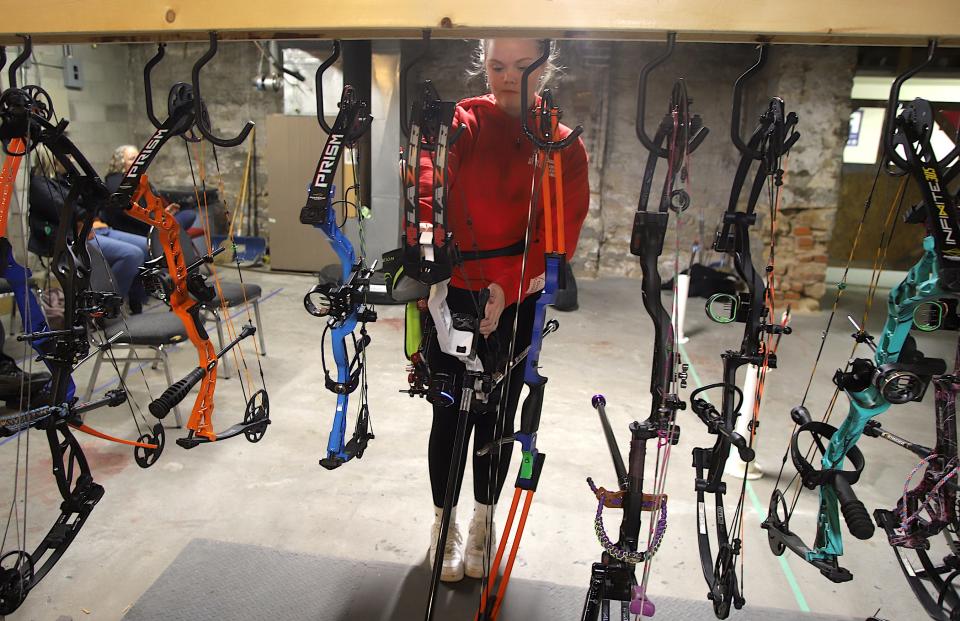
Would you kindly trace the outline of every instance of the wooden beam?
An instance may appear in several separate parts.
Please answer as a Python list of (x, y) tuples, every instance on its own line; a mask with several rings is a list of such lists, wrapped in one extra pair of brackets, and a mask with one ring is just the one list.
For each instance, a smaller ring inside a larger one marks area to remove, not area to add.
[(929, 37), (939, 38), (942, 45), (960, 45), (960, 16), (955, 0), (915, 0), (907, 5), (901, 0), (805, 0), (801, 2), (762, 0), (484, 0), (472, 3), (461, 0), (385, 0), (268, 0), (49, 0), (28, 5), (16, 0), (3, 0), (0, 43), (16, 43), (15, 33), (30, 33), (37, 44), (53, 43), (203, 40), (206, 31), (217, 30), (223, 39), (370, 38), (419, 38), (425, 30), (437, 38), (471, 38), (497, 36), (662, 40), (665, 31), (678, 31), (680, 41), (740, 42), (766, 40), (778, 43), (920, 45)]

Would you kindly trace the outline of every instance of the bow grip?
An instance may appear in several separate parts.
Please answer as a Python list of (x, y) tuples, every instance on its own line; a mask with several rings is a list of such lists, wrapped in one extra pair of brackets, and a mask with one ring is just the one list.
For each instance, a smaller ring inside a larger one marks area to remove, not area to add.
[(542, 384), (528, 386), (529, 392), (524, 401), (521, 410), (521, 418), (520, 433), (525, 435), (534, 436), (538, 430), (541, 416), (544, 397), (544, 389), (546, 382)]
[(181, 379), (167, 388), (162, 395), (149, 404), (149, 411), (157, 418), (162, 419), (168, 415), (170, 411), (184, 399), (194, 386), (204, 378), (206, 374), (206, 369), (202, 367), (197, 367)]
[(842, 514), (852, 535), (858, 539), (863, 540), (870, 539), (874, 533), (874, 525), (864, 505), (858, 498), (843, 473), (838, 472), (833, 481), (833, 487), (836, 492)]

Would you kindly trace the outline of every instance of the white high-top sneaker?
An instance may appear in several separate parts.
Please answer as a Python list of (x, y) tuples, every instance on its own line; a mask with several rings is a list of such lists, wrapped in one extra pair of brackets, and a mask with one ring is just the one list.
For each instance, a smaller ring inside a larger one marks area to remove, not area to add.
[[(466, 548), (465, 561), (465, 572), (467, 576), (474, 578), (484, 578), (484, 568), (488, 569), (496, 553), (497, 545), (495, 524), (492, 525), (492, 529), (488, 532), (488, 528), (495, 506), (476, 503), (474, 514), (469, 526)], [(489, 557), (485, 563), (485, 557), (488, 553), (487, 548), (487, 537), (489, 533)]]
[[(464, 576), (464, 564), (461, 546), (463, 541), (456, 522), (456, 506), (451, 511), (448, 535), (444, 547), (444, 552), (440, 580), (444, 582), (454, 582), (461, 581)], [(434, 562), (441, 525), (442, 509), (435, 507), (435, 521), (431, 529), (431, 535), (429, 551), (429, 560), (432, 571)]]

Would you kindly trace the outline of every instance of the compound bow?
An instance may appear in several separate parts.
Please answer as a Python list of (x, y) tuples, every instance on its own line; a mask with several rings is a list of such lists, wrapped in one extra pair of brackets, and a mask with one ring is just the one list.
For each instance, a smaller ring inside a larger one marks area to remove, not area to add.
[[(150, 412), (161, 420), (199, 384), (200, 388), (187, 424), (188, 435), (176, 443), (187, 450), (198, 445), (243, 435), (251, 443), (260, 442), (270, 424), (268, 395), (265, 387), (253, 392), (247, 401), (243, 420), (220, 432), (215, 431), (213, 425), (214, 397), (219, 359), (256, 331), (250, 320), (236, 337), (217, 352), (209, 339), (201, 312), (219, 295), (222, 304), (223, 297), (215, 271), (216, 288), (209, 285), (200, 268), (213, 262), (214, 257), (224, 249), (213, 250), (188, 265), (181, 244), (181, 229), (174, 217), (166, 211), (162, 202), (152, 191), (146, 173), (149, 166), (164, 145), (173, 137), (181, 137), (188, 142), (198, 142), (204, 138), (215, 145), (229, 147), (241, 144), (254, 126), (249, 121), (235, 138), (221, 139), (212, 133), (206, 107), (200, 92), (200, 69), (216, 55), (217, 36), (211, 31), (209, 49), (193, 66), (191, 84), (177, 83), (172, 86), (168, 98), (168, 118), (161, 123), (154, 114), (150, 72), (165, 56), (165, 44), (160, 44), (156, 55), (146, 63), (144, 70), (147, 115), (156, 129), (125, 174), (120, 186), (110, 198), (112, 208), (127, 210), (131, 216), (154, 227), (160, 239), (163, 256), (149, 261), (142, 274), (148, 289), (163, 300), (182, 321), (189, 339), (198, 351), (199, 365), (183, 378), (170, 386), (150, 404)], [(229, 312), (224, 312), (225, 319), (229, 321)], [(263, 370), (260, 366), (260, 377), (263, 382)]]
[[(931, 144), (935, 113), (929, 102), (919, 99), (904, 105), (901, 113), (895, 117), (900, 88), (905, 80), (930, 63), (936, 44), (932, 41), (927, 61), (897, 79), (891, 89), (884, 137), (887, 157), (900, 169), (909, 174), (921, 189), (922, 201), (907, 215), (907, 222), (925, 224), (924, 254), (905, 281), (890, 293), (890, 315), (878, 345), (875, 374), (883, 376), (880, 395), (895, 404), (908, 397), (919, 400), (931, 380), (935, 388), (936, 443), (931, 450), (883, 430), (878, 421), (871, 420), (863, 432), (869, 436), (882, 437), (922, 458), (907, 480), (903, 495), (893, 510), (874, 510), (875, 522), (883, 528), (911, 588), (931, 618), (946, 621), (960, 619), (960, 593), (953, 582), (960, 573), (960, 555), (958, 551), (957, 475), (960, 470), (957, 446), (956, 402), (960, 387), (960, 342), (955, 351), (953, 372), (938, 368), (943, 361), (924, 358), (913, 352), (904, 334), (909, 329), (911, 300), (918, 299), (918, 306), (911, 312), (913, 324), (926, 333), (941, 328), (956, 329), (956, 298), (960, 296), (960, 247), (956, 244), (959, 227), (957, 197), (947, 187), (960, 171), (960, 165), (954, 160), (960, 152), (960, 144), (944, 157), (937, 159)], [(948, 551), (937, 563), (931, 557), (931, 539), (941, 533), (945, 538)], [(901, 340), (903, 344), (897, 367), (892, 367), (893, 353)], [(911, 488), (911, 481), (921, 468), (925, 470), (919, 482)], [(892, 400), (884, 387), (889, 385), (896, 393)], [(888, 353), (882, 361), (879, 352), (885, 347)], [(910, 560), (915, 556), (919, 568)]]
[[(322, 80), (323, 72), (340, 57), (340, 42), (333, 41), (334, 53), (320, 65), (315, 75), (318, 122), (327, 134), (327, 139), (308, 191), (307, 202), (300, 214), (301, 223), (313, 226), (325, 235), (340, 261), (341, 272), (339, 282), (315, 285), (305, 296), (303, 302), (306, 309), (312, 316), (328, 318), (321, 342), (321, 352), (326, 388), (337, 395), (337, 403), (327, 447), (327, 455), (319, 464), (330, 471), (355, 457), (361, 458), (369, 441), (375, 437), (370, 429), (366, 374), (366, 348), (370, 342), (365, 323), (376, 321), (376, 311), (366, 303), (370, 280), (376, 265), (366, 267), (362, 243), (359, 257), (343, 230), (351, 208), (356, 209), (362, 242), (364, 216), (359, 205), (349, 202), (346, 197), (353, 190), (358, 202), (362, 199), (356, 175), (353, 185), (345, 190), (343, 201), (333, 202), (335, 176), (344, 148), (352, 150), (359, 162), (359, 141), (369, 128), (373, 119), (367, 112), (367, 105), (359, 99), (352, 86), (346, 84), (342, 91), (338, 114), (331, 128), (324, 119)], [(360, 403), (352, 438), (345, 444), (345, 436), (349, 396), (360, 386)], [(324, 342), (329, 331), (331, 338), (332, 348), (337, 371), (336, 381), (332, 378), (326, 363)], [(338, 202), (346, 215), (343, 224), (338, 223)], [(348, 338), (352, 341), (353, 355), (348, 354)], [(360, 338), (353, 334), (359, 324)]]
[[(652, 617), (656, 608), (646, 593), (652, 559), (661, 544), (667, 525), (667, 497), (663, 492), (671, 449), (678, 442), (680, 430), (676, 423), (677, 412), (687, 407), (677, 394), (678, 388), (686, 387), (686, 366), (682, 364), (670, 312), (662, 305), (659, 263), (667, 231), (670, 210), (678, 214), (689, 206), (690, 198), (686, 190), (688, 155), (698, 148), (709, 132), (699, 115), (691, 115), (685, 82), (681, 79), (674, 83), (668, 107), (652, 139), (645, 131), (645, 110), (648, 75), (673, 54), (676, 35), (669, 32), (666, 51), (643, 66), (639, 76), (636, 124), (636, 135), (648, 152), (631, 239), (631, 253), (641, 258), (643, 304), (654, 325), (654, 344), (650, 383), (651, 409), (647, 420), (630, 424), (631, 439), (627, 471), (605, 410), (606, 401), (602, 395), (593, 396), (592, 403), (599, 413), (617, 476), (618, 491), (612, 492), (588, 482), (598, 501), (594, 527), (604, 551), (601, 561), (593, 564), (590, 584), (581, 619), (587, 621), (610, 618), (610, 601), (620, 601), (622, 619), (634, 614)], [(648, 440), (657, 439), (655, 478), (652, 494), (643, 492)], [(621, 508), (623, 512), (617, 543), (612, 542), (606, 533), (602, 517), (603, 508)], [(657, 211), (648, 211), (657, 162), (666, 159), (668, 169), (664, 180)], [(639, 550), (642, 514), (645, 510), (651, 513), (646, 550)], [(638, 563), (644, 563), (643, 579), (638, 581), (635, 570)]]
[[(533, 498), (539, 481), (546, 455), (537, 449), (537, 434), (543, 407), (545, 389), (548, 379), (539, 373), (539, 360), (544, 337), (551, 331), (546, 320), (547, 307), (555, 302), (556, 292), (565, 288), (566, 250), (561, 151), (575, 142), (584, 129), (579, 125), (562, 138), (560, 131), (560, 109), (555, 105), (550, 90), (544, 91), (533, 113), (536, 129), (529, 127), (528, 77), (548, 60), (553, 43), (546, 39), (542, 44), (543, 54), (523, 71), (521, 83), (521, 123), (524, 134), (534, 145), (534, 181), (527, 227), (527, 242), (521, 267), (520, 288), (517, 299), (522, 300), (526, 266), (526, 257), (536, 232), (537, 202), (541, 199), (544, 228), (545, 272), (544, 287), (535, 305), (530, 344), (525, 353), (523, 381), (529, 391), (521, 407), (520, 429), (511, 440), (520, 443), (522, 456), (514, 493), (499, 544), (489, 574), (487, 585), (481, 596), (477, 621), (495, 621), (501, 608)], [(502, 390), (498, 417), (502, 417), (509, 390), (509, 384)], [(500, 567), (510, 540), (512, 545), (504, 565), (502, 579), (499, 579)], [(512, 539), (509, 535), (516, 518), (517, 527)], [(508, 361), (512, 361), (514, 356), (512, 339)], [(524, 504), (517, 518), (521, 497)], [(496, 481), (499, 477), (493, 476), (490, 481)], [(486, 526), (492, 531), (492, 523)], [(515, 315), (514, 333), (517, 319)]]
[[(956, 173), (956, 169), (945, 172), (945, 165), (957, 157), (960, 147), (938, 161), (930, 142), (934, 117), (929, 102), (919, 99), (905, 105), (900, 115), (896, 115), (901, 84), (930, 62), (936, 45), (931, 41), (928, 61), (896, 78), (891, 90), (884, 130), (884, 154), (899, 170), (910, 174), (920, 186), (923, 200), (907, 217), (908, 222), (925, 223), (928, 235), (923, 241), (923, 255), (900, 284), (890, 291), (887, 317), (879, 341), (866, 331), (866, 312), (860, 325), (853, 321), (855, 345), (866, 344), (873, 350), (873, 359), (856, 358), (834, 374), (835, 396), (842, 389), (851, 401), (847, 416), (838, 428), (828, 424), (831, 407), (821, 421), (813, 421), (803, 402), (790, 412), (796, 427), (788, 450), (798, 472), (788, 484), (787, 489), (798, 480), (809, 489), (819, 489), (816, 537), (811, 547), (788, 528), (800, 491), (799, 485), (790, 508), (778, 480), (763, 527), (767, 530), (771, 551), (780, 556), (788, 547), (833, 582), (851, 581), (853, 574), (838, 564), (843, 551), (840, 518), (841, 513), (853, 537), (867, 540), (875, 533), (871, 517), (853, 489), (865, 466), (865, 459), (856, 444), (863, 433), (882, 436), (880, 427), (871, 421), (894, 405), (921, 400), (933, 376), (941, 376), (944, 387), (952, 382), (943, 360), (924, 357), (909, 333), (917, 313), (930, 308), (942, 295), (960, 293), (960, 225), (955, 198), (946, 191), (946, 184)], [(917, 533), (915, 516), (902, 522), (887, 512), (879, 511), (877, 520), (887, 529), (895, 546), (917, 544), (910, 536)], [(819, 470), (809, 460), (810, 452), (800, 448), (802, 434), (810, 434), (812, 447), (821, 453)], [(897, 208), (890, 210), (880, 248), (888, 243)], [(878, 251), (875, 274), (868, 300), (872, 299), (884, 252)], [(943, 447), (946, 459), (956, 458), (955, 436), (950, 439), (953, 448)], [(952, 407), (937, 408), (940, 416), (952, 419)], [(861, 228), (872, 199), (872, 190), (861, 219)], [(907, 528), (902, 539), (892, 533), (899, 528)], [(937, 466), (931, 461), (930, 477), (936, 477)], [(844, 461), (849, 460), (853, 470), (844, 468)], [(837, 294), (838, 300), (844, 288), (842, 281)], [(934, 583), (941, 578), (927, 575)], [(885, 161), (878, 163), (878, 175)], [(836, 301), (830, 320), (836, 311)]]
[[(722, 480), (727, 459), (733, 445), (744, 463), (754, 459), (753, 443), (766, 370), (777, 366), (772, 339), (790, 333), (790, 328), (774, 322), (774, 248), (776, 216), (784, 173), (781, 160), (801, 136), (793, 130), (798, 120), (795, 113), (786, 114), (782, 99), (772, 98), (748, 141), (744, 143), (739, 134), (744, 84), (765, 64), (767, 45), (760, 45), (758, 61), (738, 78), (734, 86), (731, 138), (741, 156), (722, 223), (713, 245), (715, 251), (731, 254), (737, 273), (747, 285), (747, 292), (734, 295), (722, 293), (711, 296), (706, 305), (708, 317), (719, 323), (742, 322), (745, 328), (739, 350), (728, 350), (721, 355), (723, 362), (722, 382), (701, 386), (690, 395), (692, 410), (717, 438), (713, 448), (694, 448), (693, 463), (696, 473), (698, 543), (702, 568), (716, 616), (722, 620), (728, 617), (731, 605), (739, 610), (745, 603), (736, 570), (736, 562), (741, 550), (746, 481), (744, 476), (732, 521), (728, 523), (725, 514), (726, 483)], [(756, 219), (755, 208), (765, 186), (769, 187), (770, 204), (771, 250), (765, 278), (753, 265), (749, 232)], [(752, 413), (740, 412), (745, 397), (736, 380), (739, 368), (749, 365), (759, 374)], [(705, 494), (714, 494), (717, 548), (716, 557), (712, 553)], [(738, 211), (742, 190), (755, 161), (757, 165), (745, 210)], [(740, 415), (751, 415), (750, 438), (745, 438), (734, 430)], [(721, 405), (719, 409), (700, 395), (714, 389), (722, 389)]]
[[(134, 447), (135, 462), (145, 468), (156, 462), (164, 447), (164, 430), (158, 423), (135, 442), (115, 437), (84, 424), (83, 415), (104, 406), (116, 407), (128, 401), (128, 393), (121, 378), (121, 389), (109, 391), (103, 399), (78, 405), (71, 371), (90, 358), (86, 327), (91, 320), (115, 316), (119, 312), (120, 298), (113, 293), (90, 291), (91, 259), (86, 247), (97, 205), (107, 197), (106, 189), (88, 161), (65, 135), (67, 121), (55, 123), (49, 95), (36, 86), (17, 87), (16, 71), (30, 54), (30, 42), (26, 38), (24, 51), (10, 67), (10, 87), (0, 95), (0, 137), (7, 155), (0, 180), (0, 245), (5, 256), (1, 270), (11, 285), (27, 332), (17, 340), (28, 341), (52, 374), (40, 406), (31, 408), (29, 396), (26, 409), (16, 414), (0, 416), (0, 437), (16, 437), (18, 465), (24, 436), (33, 428), (45, 431), (51, 452), (52, 470), (61, 497), (60, 514), (33, 552), (26, 551), (26, 524), (18, 526), (17, 549), (5, 551), (10, 525), (9, 518), (0, 547), (0, 615), (10, 614), (20, 606), (31, 590), (46, 576), (70, 546), (105, 491), (95, 480), (81, 446), (70, 429)], [(15, 176), (22, 158), (41, 146), (49, 150), (65, 171), (70, 188), (60, 207), (59, 223), (54, 242), (53, 271), (64, 292), (64, 330), (51, 330), (29, 285), (30, 271), (15, 260), (6, 232)], [(9, 516), (26, 522), (25, 511), (16, 508), (19, 468), (15, 469), (14, 497)], [(109, 350), (109, 342), (97, 347)]]

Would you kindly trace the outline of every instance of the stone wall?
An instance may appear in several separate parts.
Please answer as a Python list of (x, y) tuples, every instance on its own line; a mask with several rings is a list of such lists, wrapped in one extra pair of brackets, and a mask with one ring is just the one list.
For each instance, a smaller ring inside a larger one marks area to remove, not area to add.
[[(850, 108), (849, 95), (856, 55), (856, 49), (809, 46), (773, 46), (767, 65), (750, 85), (741, 130), (748, 134), (770, 94), (784, 97), (788, 109), (799, 113), (801, 138), (789, 159), (778, 227), (777, 270), (781, 275), (780, 292), (798, 308), (814, 309), (824, 291), (827, 248), (840, 196), (841, 158)], [(640, 276), (639, 261), (629, 253), (629, 240), (647, 153), (635, 136), (638, 69), (663, 50), (661, 43), (565, 41), (560, 43), (562, 71), (552, 82), (568, 125), (582, 124), (590, 162), (591, 202), (573, 266), (580, 276)], [(689, 187), (693, 205), (678, 218), (681, 263), (685, 264), (695, 241), (708, 248), (727, 202), (738, 154), (728, 139), (733, 81), (755, 60), (753, 45), (679, 44), (674, 56), (651, 75), (647, 104), (647, 127), (650, 134), (664, 110), (675, 77), (685, 76), (693, 111), (701, 115), (711, 134), (691, 158)], [(145, 115), (142, 68), (157, 49), (152, 45), (73, 46), (73, 54), (83, 60), (87, 83), (83, 91), (66, 91), (61, 85), (62, 47), (39, 48), (41, 83), (50, 89), (60, 113), (72, 119), (72, 137), (102, 172), (114, 147), (126, 141), (141, 146), (153, 130)], [(225, 42), (203, 73), (203, 89), (216, 133), (233, 136), (248, 118), (261, 125), (267, 114), (282, 112), (282, 94), (254, 90), (252, 80), (258, 71), (260, 52), (250, 42)], [(467, 76), (476, 41), (438, 40), (431, 42), (428, 55), (411, 76), (411, 82), (429, 76), (445, 98), (456, 99), (485, 92), (484, 78)], [(154, 70), (154, 100), (158, 116), (165, 115), (167, 90), (175, 81), (189, 81), (192, 64), (206, 49), (206, 44), (169, 44), (165, 60)], [(182, 143), (170, 143), (151, 168), (151, 179), (160, 187), (193, 185)], [(228, 206), (235, 204), (250, 143), (240, 148), (217, 150)], [(768, 206), (765, 200), (759, 204), (754, 249), (755, 263), (764, 265), (769, 233)], [(269, 197), (265, 194), (267, 169), (259, 167), (260, 220), (264, 235), (268, 233)], [(672, 228), (663, 260), (664, 274), (672, 270), (677, 237)], [(403, 64), (421, 49), (421, 42), (403, 42)], [(207, 150), (208, 184), (216, 184), (216, 168)], [(665, 167), (662, 161), (654, 188), (658, 188)], [(260, 147), (267, 138), (262, 131), (255, 136)], [(719, 259), (706, 252), (706, 261)]]
[(841, 186), (842, 153), (847, 140), (851, 104), (850, 93), (856, 59), (856, 48), (831, 48), (819, 46), (792, 46), (783, 50), (775, 48), (772, 63), (779, 77), (775, 90), (800, 117), (799, 131), (803, 135), (789, 158), (782, 212), (778, 229), (778, 272), (782, 274), (781, 291), (794, 307), (807, 310), (818, 308), (815, 304), (826, 292), (825, 277), (828, 258), (828, 248), (838, 208), (841, 204)]
[(80, 62), (83, 85), (81, 89), (68, 89), (63, 86), (64, 46), (37, 46), (34, 51), (36, 74), (30, 70), (30, 77), (36, 76), (40, 85), (50, 93), (57, 115), (70, 121), (68, 133), (97, 171), (103, 174), (115, 145), (128, 138), (130, 127), (128, 104), (129, 87), (127, 81), (116, 77), (125, 75), (129, 61), (129, 51), (126, 45), (69, 45), (71, 56)]
[[(775, 46), (763, 71), (749, 85), (742, 120), (742, 134), (748, 134), (771, 95), (779, 95), (786, 100), (787, 109), (799, 113), (802, 137), (789, 159), (778, 227), (776, 262), (781, 294), (798, 309), (815, 309), (823, 293), (828, 241), (839, 200), (841, 159), (850, 107), (849, 96), (856, 59), (856, 49), (803, 46)], [(664, 49), (659, 43), (569, 41), (561, 43), (561, 62), (567, 69), (553, 82), (568, 125), (582, 124), (590, 161), (591, 203), (574, 264), (578, 275), (640, 277), (640, 265), (628, 248), (647, 153), (635, 135), (638, 69)], [(727, 203), (738, 156), (729, 138), (733, 81), (755, 61), (756, 50), (751, 45), (680, 44), (672, 59), (651, 73), (647, 100), (646, 129), (651, 135), (666, 106), (675, 77), (685, 77), (693, 111), (701, 115), (711, 134), (691, 157), (689, 189), (693, 205), (671, 223), (678, 223), (681, 264), (686, 264), (692, 244), (699, 242), (708, 249)], [(482, 79), (467, 79), (465, 69), (476, 46), (473, 42), (435, 41), (417, 74), (432, 78), (444, 98), (457, 98), (486, 92)], [(768, 201), (760, 200), (754, 242), (755, 264), (765, 266), (769, 238)], [(675, 261), (676, 231), (672, 224), (663, 258), (663, 273), (669, 273)], [(404, 47), (404, 62), (408, 61), (417, 45), (412, 43)], [(659, 188), (665, 166), (661, 160), (654, 188)], [(720, 259), (707, 250), (704, 257), (708, 261)]]
[[(280, 92), (255, 90), (253, 80), (258, 74), (260, 52), (252, 42), (220, 42), (217, 56), (204, 67), (201, 74), (202, 95), (207, 105), (214, 133), (221, 137), (234, 137), (248, 120), (258, 124), (255, 133), (260, 164), (258, 172), (260, 234), (269, 235), (269, 197), (266, 193), (268, 171), (263, 164), (263, 146), (268, 138), (262, 130), (267, 115), (282, 112), (283, 98)], [(190, 82), (192, 64), (207, 50), (207, 44), (172, 43), (167, 46), (165, 59), (153, 70), (152, 83), (155, 114), (161, 121), (165, 118), (167, 93), (175, 82)], [(129, 57), (129, 106), (132, 129), (130, 140), (140, 148), (154, 131), (146, 115), (142, 73), (144, 65), (156, 52), (156, 45), (131, 45)], [(159, 188), (193, 186), (190, 165), (182, 141), (170, 141), (150, 167), (150, 180)], [(241, 190), (241, 181), (251, 143), (249, 138), (243, 145), (233, 148), (217, 148), (216, 152), (225, 190), (224, 203), (232, 211)], [(208, 188), (217, 186), (217, 165), (214, 161), (209, 143), (206, 143), (205, 158)], [(214, 229), (222, 229), (223, 221), (217, 223)], [(196, 173), (196, 157), (193, 162)]]

